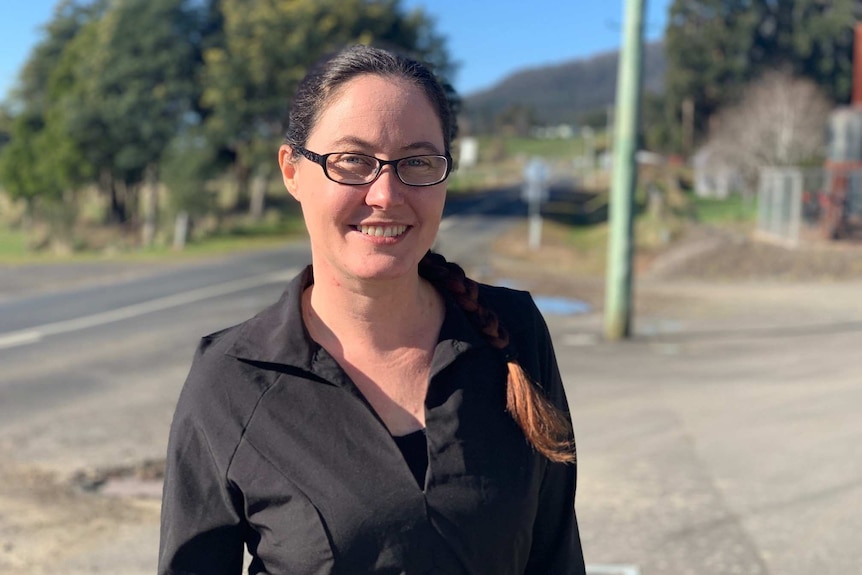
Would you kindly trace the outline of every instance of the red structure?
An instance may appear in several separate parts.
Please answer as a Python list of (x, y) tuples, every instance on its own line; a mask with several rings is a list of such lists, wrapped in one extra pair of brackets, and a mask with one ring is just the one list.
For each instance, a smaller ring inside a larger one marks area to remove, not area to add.
[(824, 236), (830, 239), (837, 239), (845, 237), (862, 228), (862, 23), (858, 23), (855, 28), (853, 62), (853, 85), (851, 105), (834, 110), (829, 118), (827, 138), (827, 156), (824, 166), (826, 176), (824, 189), (819, 198), (820, 217)]

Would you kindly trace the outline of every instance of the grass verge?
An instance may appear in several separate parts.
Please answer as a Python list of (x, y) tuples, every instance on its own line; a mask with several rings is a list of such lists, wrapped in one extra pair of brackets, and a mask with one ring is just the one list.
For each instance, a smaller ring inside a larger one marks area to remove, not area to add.
[(749, 223), (755, 221), (757, 216), (757, 205), (754, 199), (744, 197), (740, 194), (735, 194), (726, 199), (700, 198), (694, 196), (690, 199), (695, 216), (698, 222), (712, 225)]
[(183, 250), (174, 250), (170, 245), (158, 244), (145, 248), (113, 249), (68, 252), (47, 250), (35, 251), (27, 249), (27, 235), (21, 230), (0, 228), (0, 265), (20, 265), (38, 263), (53, 263), (95, 261), (138, 261), (195, 259), (205, 257), (215, 257), (237, 252), (278, 247), (289, 241), (298, 240), (306, 237), (305, 227), (300, 219), (291, 219), (276, 223), (244, 224), (236, 226), (226, 231), (188, 242)]

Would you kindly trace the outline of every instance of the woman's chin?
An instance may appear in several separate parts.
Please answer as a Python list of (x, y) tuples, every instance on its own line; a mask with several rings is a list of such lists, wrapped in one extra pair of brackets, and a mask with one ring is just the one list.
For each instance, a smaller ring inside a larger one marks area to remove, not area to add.
[(373, 281), (399, 280), (408, 277), (415, 277), (418, 273), (418, 262), (422, 256), (412, 257), (398, 257), (382, 254), (371, 254), (356, 260), (353, 265), (348, 265), (347, 270), (348, 274), (360, 280)]

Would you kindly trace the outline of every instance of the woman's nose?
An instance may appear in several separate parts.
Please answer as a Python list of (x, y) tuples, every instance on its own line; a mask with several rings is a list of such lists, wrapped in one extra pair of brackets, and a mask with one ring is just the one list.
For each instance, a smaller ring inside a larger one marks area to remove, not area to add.
[(396, 174), (393, 166), (387, 165), (382, 168), (380, 173), (376, 179), (370, 184), (365, 198), (366, 204), (383, 207), (402, 204), (404, 200), (405, 187)]

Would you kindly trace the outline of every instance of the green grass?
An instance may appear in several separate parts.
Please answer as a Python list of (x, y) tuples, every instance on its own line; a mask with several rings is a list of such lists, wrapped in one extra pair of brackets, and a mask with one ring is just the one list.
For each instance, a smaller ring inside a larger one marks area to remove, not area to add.
[(0, 227), (0, 261), (10, 258), (20, 257), (21, 255), (26, 253), (26, 239), (25, 234), (21, 231), (8, 229)]
[(274, 248), (304, 237), (304, 228), (293, 232), (275, 233), (269, 233), (262, 231), (253, 233), (233, 231), (225, 234), (215, 235), (202, 240), (189, 242), (182, 251), (173, 250), (171, 246), (165, 245), (158, 245), (148, 248), (143, 248), (111, 256), (117, 259), (140, 260), (148, 260), (163, 259), (167, 260), (206, 257), (211, 257), (244, 251), (260, 249)]
[(568, 238), (574, 248), (580, 251), (588, 252), (591, 251), (600, 251), (606, 249), (608, 238), (608, 226), (605, 222), (600, 224), (585, 226), (574, 226), (570, 228)]
[(470, 192), (478, 188), (485, 187), (489, 179), (485, 172), (473, 171), (463, 171), (459, 172), (453, 172), (449, 177), (447, 181), (447, 193), (454, 194)]
[(693, 206), (696, 219), (700, 222), (713, 225), (748, 223), (756, 221), (757, 211), (756, 202), (752, 199), (747, 199), (739, 194), (735, 194), (726, 199), (716, 199), (692, 197), (691, 201)]
[[(569, 227), (568, 242), (574, 249), (584, 253), (595, 252), (604, 257), (609, 238), (610, 230), (607, 221), (596, 224), (585, 226), (575, 226)], [(635, 239), (637, 247), (646, 249), (653, 247), (656, 242), (654, 238), (656, 223), (648, 217), (638, 216), (635, 220)]]
[(465, 170), (461, 170), (452, 173), (447, 181), (447, 193), (454, 194), (471, 193), (504, 186), (512, 185), (520, 181), (520, 170), (515, 167), (501, 164), (495, 167), (481, 166)]

